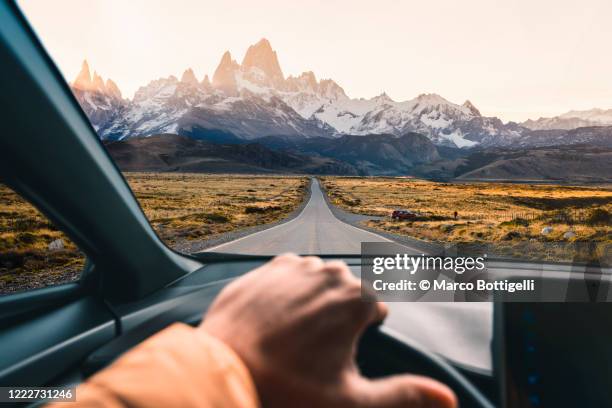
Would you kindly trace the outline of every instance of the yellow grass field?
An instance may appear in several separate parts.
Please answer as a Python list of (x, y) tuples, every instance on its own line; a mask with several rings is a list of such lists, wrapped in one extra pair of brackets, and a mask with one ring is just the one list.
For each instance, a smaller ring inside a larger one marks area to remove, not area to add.
[[(187, 243), (212, 238), (226, 232), (276, 221), (286, 216), (300, 205), (303, 199), (308, 181), (306, 177), (156, 173), (126, 173), (126, 178), (150, 221), (160, 237), (171, 246), (179, 250)], [(32, 206), (8, 188), (0, 184), (0, 294), (55, 284), (78, 279), (86, 259), (73, 243)], [(62, 239), (63, 249), (49, 249), (49, 243)]]
[[(609, 220), (612, 209), (612, 190), (609, 186), (601, 187), (490, 183), (440, 183), (408, 178), (372, 178), (324, 177), (322, 181), (333, 203), (348, 211), (361, 214), (387, 217), (380, 220), (367, 221), (368, 226), (393, 233), (435, 242), (470, 243), (493, 243), (506, 254), (522, 257), (527, 256), (552, 260), (570, 260), (575, 254), (563, 253), (563, 250), (549, 251), (557, 243), (592, 242), (596, 248), (593, 255), (578, 254), (577, 258), (584, 257), (603, 259), (608, 265), (612, 260), (612, 227)], [(417, 212), (420, 216), (414, 221), (394, 221), (389, 217), (394, 209), (404, 209)], [(525, 242), (530, 243), (529, 248), (540, 249), (541, 253), (524, 254)], [(552, 232), (544, 235), (541, 230), (546, 227), (552, 227)], [(568, 239), (567, 231), (576, 235)], [(454, 211), (459, 214), (455, 220)]]
[(146, 215), (161, 238), (172, 246), (184, 240), (198, 240), (210, 238), (217, 234), (252, 226), (269, 223), (283, 218), (299, 206), (303, 199), (308, 183), (307, 177), (235, 175), (178, 174), (173, 173), (127, 173), (126, 177)]
[[(0, 183), (0, 294), (18, 291), (29, 288), (41, 287), (77, 279), (86, 260), (73, 243), (38, 211), (31, 205), (5, 186)], [(63, 248), (52, 250), (48, 248), (49, 244), (59, 239), (63, 242)]]

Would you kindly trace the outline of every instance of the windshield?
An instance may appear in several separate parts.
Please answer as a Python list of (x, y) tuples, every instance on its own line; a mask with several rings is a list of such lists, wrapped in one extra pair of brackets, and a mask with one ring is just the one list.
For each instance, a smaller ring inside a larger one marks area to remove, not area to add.
[(22, 1), (20, 5), (63, 74), (102, 142), (123, 173), (159, 237), (177, 251), (189, 253), (208, 251), (242, 254), (360, 254), (362, 242), (397, 242), (420, 254), (448, 244), (497, 256), (528, 260), (597, 262), (610, 265), (612, 252), (612, 57), (606, 51), (612, 31), (607, 18), (612, 12), (611, 3), (589, 0), (585, 3), (479, 1), (466, 4), (452, 1), (411, 3), (387, 1), (373, 3), (197, 2)]

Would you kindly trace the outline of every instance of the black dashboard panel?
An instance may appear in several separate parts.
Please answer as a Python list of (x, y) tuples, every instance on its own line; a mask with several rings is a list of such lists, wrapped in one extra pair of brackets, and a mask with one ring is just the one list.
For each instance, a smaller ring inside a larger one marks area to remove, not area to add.
[[(0, 354), (0, 385), (30, 385), (45, 384), (81, 362), (87, 355), (115, 337), (115, 321), (105, 305), (97, 299), (87, 297), (60, 307), (28, 321), (10, 326), (0, 331), (0, 343), (2, 347)], [(45, 371), (39, 368), (45, 366)]]
[(612, 303), (499, 303), (496, 312), (496, 374), (499, 379), (505, 408), (528, 408), (569, 406), (600, 407), (609, 406), (612, 399), (612, 379), (609, 374), (612, 363), (612, 349), (609, 342), (612, 337)]
[[(173, 284), (169, 287), (151, 295), (143, 301), (112, 307), (121, 319), (122, 334), (91, 354), (84, 363), (82, 370), (86, 376), (110, 364), (116, 358), (148, 337), (175, 322), (182, 322), (193, 325), (198, 324), (206, 310), (220, 291), (231, 281), (265, 262), (265, 259), (213, 263), (209, 264)], [(434, 372), (426, 370), (426, 365), (399, 363), (397, 351), (403, 341), (392, 338), (392, 334), (379, 332), (376, 328), (377, 333), (366, 336), (359, 357), (364, 374), (374, 377), (409, 371), (433, 376), (446, 380), (444, 372)], [(455, 367), (459, 371), (488, 395), (493, 396), (495, 388), (491, 375)], [(359, 258), (342, 259), (353, 269), (359, 265)]]

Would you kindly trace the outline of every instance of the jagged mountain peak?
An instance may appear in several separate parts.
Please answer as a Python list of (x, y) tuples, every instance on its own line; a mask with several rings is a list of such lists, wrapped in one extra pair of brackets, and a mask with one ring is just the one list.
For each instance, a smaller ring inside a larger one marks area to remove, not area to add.
[[(220, 70), (224, 71), (227, 70), (236, 70), (240, 67), (238, 63), (233, 59), (231, 54), (229, 50), (225, 51), (221, 58), (221, 59), (215, 73)], [(213, 82), (214, 80), (214, 73), (213, 75)]]
[(317, 93), (319, 86), (319, 84), (316, 77), (312, 71), (303, 72), (303, 73), (296, 77), (294, 76), (290, 76), (286, 79), (285, 84), (285, 90), (292, 92), (296, 92)]
[(396, 102), (391, 98), (389, 97), (387, 93), (383, 91), (382, 93), (372, 98), (372, 100), (378, 103), (391, 103)]
[(480, 112), (470, 100), (466, 100), (463, 104), (462, 106), (466, 108), (475, 116), (481, 116), (481, 114)]
[(228, 94), (235, 94), (237, 90), (236, 81), (236, 72), (240, 67), (237, 62), (233, 60), (230, 52), (226, 51), (223, 55), (219, 64), (213, 75), (212, 85), (216, 88)]
[[(409, 132), (421, 133), (437, 144), (461, 147), (470, 147), (479, 144), (505, 143), (521, 135), (521, 126), (508, 127), (496, 118), (484, 118), (469, 100), (461, 105), (453, 103), (434, 93), (424, 93), (415, 98), (401, 102), (394, 101), (385, 92), (371, 99), (351, 99), (333, 79), (318, 79), (313, 71), (306, 71), (296, 76), (289, 76), (285, 79), (276, 53), (268, 40), (263, 39), (249, 47), (241, 65), (236, 62), (229, 51), (224, 52), (211, 79), (207, 75), (199, 83), (191, 67), (184, 71), (180, 80), (173, 76), (152, 81), (147, 85), (138, 89), (133, 98), (117, 105), (113, 115), (90, 116), (101, 136), (115, 138), (150, 135), (156, 133), (175, 133), (186, 132), (193, 135), (203, 131), (227, 132), (238, 138), (255, 139), (268, 135), (282, 135), (296, 137), (338, 136), (343, 134), (362, 135), (385, 133), (399, 136)], [(93, 79), (86, 60), (73, 87), (75, 91), (80, 86), (103, 89), (114, 98), (120, 98), (120, 91), (112, 81), (103, 82), (101, 76), (94, 72)], [(98, 111), (114, 107), (104, 100), (96, 100)], [(93, 100), (86, 95), (81, 95), (80, 102), (83, 107)], [(122, 117), (122, 124), (118, 127), (106, 119)]]
[(78, 89), (83, 89), (83, 90), (91, 88), (92, 80), (89, 65), (86, 59), (82, 61), (81, 69), (72, 84), (72, 86)]
[(187, 68), (189, 69), (185, 70), (181, 77), (181, 82), (184, 83), (192, 85), (197, 85), (198, 81), (196, 77), (192, 68)]
[(241, 65), (242, 70), (246, 72), (253, 70), (260, 70), (266, 78), (272, 81), (276, 85), (281, 84), (284, 80), (284, 76), (281, 69), (276, 52), (272, 49), (271, 45), (267, 39), (263, 38), (257, 43), (249, 47), (245, 55)]
[(231, 52), (228, 50), (226, 50), (223, 54), (221, 59), (220, 64), (225, 64), (229, 63), (233, 61), (232, 58)]
[(85, 92), (91, 92), (117, 99), (122, 99), (121, 92), (119, 88), (114, 81), (108, 79), (105, 81), (99, 73), (94, 70), (92, 75), (88, 61), (84, 60), (81, 65), (81, 69), (77, 76), (71, 85), (73, 89)]
[(321, 79), (319, 83), (319, 94), (324, 97), (328, 99), (337, 100), (342, 99), (346, 99), (348, 98), (343, 88), (331, 79)]
[(120, 90), (116, 83), (110, 79), (107, 79), (105, 85), (106, 90), (108, 94), (118, 99), (122, 99), (122, 95)]
[(205, 75), (201, 82), (202, 85), (206, 88), (208, 88), (212, 86), (211, 82), (208, 75)]
[(105, 93), (106, 89), (104, 81), (100, 75), (95, 71), (92, 77), (92, 86), (93, 90)]
[(575, 129), (579, 127), (604, 126), (608, 126), (612, 125), (612, 109), (593, 108), (588, 110), (573, 110), (554, 117), (541, 117), (536, 120), (529, 119), (521, 124), (521, 125), (533, 130), (566, 130)]
[(265, 38), (261, 38), (257, 43), (251, 47), (260, 48), (272, 50), (272, 47), (269, 41)]
[(435, 93), (422, 93), (415, 98), (417, 101), (433, 105), (436, 104), (446, 104), (450, 103), (450, 102), (441, 96)]
[(300, 75), (298, 78), (303, 78), (308, 80), (308, 81), (316, 83), (317, 81), (316, 77), (313, 71), (306, 71), (301, 74)]

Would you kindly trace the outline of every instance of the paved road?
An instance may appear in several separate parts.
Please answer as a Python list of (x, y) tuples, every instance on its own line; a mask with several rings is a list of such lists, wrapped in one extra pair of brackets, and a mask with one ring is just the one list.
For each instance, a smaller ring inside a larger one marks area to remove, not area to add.
[[(390, 313), (385, 326), (400, 335), (422, 344), (430, 349), (457, 362), (487, 370), (491, 367), (489, 343), (491, 337), (492, 307), (487, 303), (429, 303), (389, 303)], [(317, 180), (313, 180), (311, 187), (312, 193), (309, 201), (301, 213), (295, 218), (288, 222), (209, 249), (208, 251), (232, 253), (274, 255), (285, 252), (291, 252), (303, 254), (359, 254), (361, 242), (391, 242), (384, 237), (355, 227), (338, 220), (329, 209)], [(358, 267), (351, 270), (359, 277), (360, 271)], [(414, 249), (415, 254), (422, 253)]]
[(359, 254), (361, 250), (361, 242), (390, 242), (388, 239), (373, 233), (355, 227), (339, 220), (333, 215), (326, 202), (318, 181), (314, 178), (311, 187), (311, 197), (302, 212), (295, 218), (288, 222), (209, 249), (208, 251), (232, 253), (274, 255), (285, 252), (292, 252), (300, 254)]

